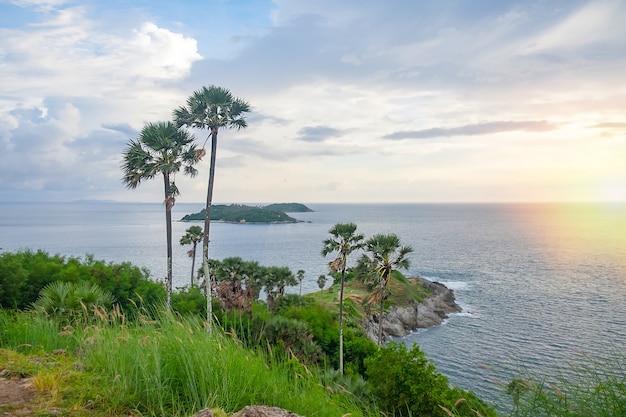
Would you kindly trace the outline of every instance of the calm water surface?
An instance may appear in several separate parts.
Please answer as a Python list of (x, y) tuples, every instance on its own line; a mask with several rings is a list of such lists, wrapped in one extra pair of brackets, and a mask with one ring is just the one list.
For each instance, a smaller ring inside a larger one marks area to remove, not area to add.
[[(626, 348), (626, 204), (588, 205), (525, 204), (520, 205), (358, 204), (309, 204), (315, 212), (292, 214), (303, 223), (282, 225), (212, 224), (210, 256), (219, 259), (235, 255), (267, 265), (288, 266), (293, 270), (306, 270), (303, 292), (317, 291), (317, 277), (327, 272), (327, 261), (320, 254), (322, 243), (334, 223), (353, 221), (364, 234), (395, 233), (415, 249), (409, 274), (417, 274), (443, 282), (454, 289), (464, 312), (451, 317), (444, 325), (415, 333), (403, 340), (406, 344), (418, 343), (453, 384), (473, 390), (483, 398), (497, 402), (502, 393), (494, 379), (504, 380), (523, 371), (538, 376), (552, 377), (576, 360), (581, 352), (598, 358)], [(91, 253), (98, 259), (115, 262), (128, 261), (148, 268), (156, 279), (165, 276), (165, 239), (164, 208), (159, 204), (94, 203), (52, 204), (0, 203), (0, 246), (4, 252), (28, 248), (81, 257)], [(191, 261), (177, 241), (191, 223), (174, 222), (174, 285), (181, 286), (188, 284)], [(173, 209), (175, 219), (202, 209), (202, 204), (177, 204)]]

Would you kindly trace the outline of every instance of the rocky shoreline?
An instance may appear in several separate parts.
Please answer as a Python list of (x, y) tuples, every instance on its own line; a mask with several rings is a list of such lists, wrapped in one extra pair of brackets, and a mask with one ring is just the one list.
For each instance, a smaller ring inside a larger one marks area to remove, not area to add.
[[(406, 307), (391, 306), (382, 316), (383, 338), (387, 340), (392, 337), (403, 337), (420, 328), (426, 328), (439, 325), (452, 313), (457, 313), (463, 310), (456, 302), (453, 290), (436, 281), (430, 281), (420, 277), (409, 278), (432, 292), (420, 303), (412, 302)], [(363, 320), (362, 325), (370, 339), (377, 341), (379, 328), (379, 313), (374, 313)]]

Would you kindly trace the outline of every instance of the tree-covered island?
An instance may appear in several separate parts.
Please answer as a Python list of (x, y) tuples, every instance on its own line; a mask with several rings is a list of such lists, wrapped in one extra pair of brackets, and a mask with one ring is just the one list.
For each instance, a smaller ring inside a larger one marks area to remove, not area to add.
[[(286, 212), (311, 212), (312, 210), (303, 204), (295, 203), (281, 203), (261, 207), (249, 206), (240, 204), (222, 205), (212, 205), (210, 214), (213, 221), (232, 223), (266, 223), (270, 224), (289, 223), (297, 223), (298, 220), (286, 214)], [(190, 214), (184, 216), (180, 221), (201, 221), (205, 219), (207, 209), (203, 209), (199, 212)]]

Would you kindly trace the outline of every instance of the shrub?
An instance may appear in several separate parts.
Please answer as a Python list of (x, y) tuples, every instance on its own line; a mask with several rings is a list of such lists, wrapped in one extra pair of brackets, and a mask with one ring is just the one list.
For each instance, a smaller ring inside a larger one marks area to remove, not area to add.
[(434, 365), (426, 359), (425, 355), (416, 344), (409, 352), (404, 344), (390, 343), (365, 361), (366, 373), (373, 395), (381, 409), (397, 416), (426, 416), (445, 417), (451, 415), (476, 417), (478, 411), (482, 416), (496, 416), (495, 412), (477, 398), (473, 393), (456, 388), (450, 388), (446, 377), (438, 373)]
[(41, 290), (49, 284), (57, 281), (74, 283), (85, 282), (98, 285), (101, 289), (111, 293), (124, 312), (134, 311), (138, 307), (150, 307), (161, 304), (165, 298), (165, 289), (159, 284), (150, 280), (148, 271), (135, 266), (127, 262), (116, 264), (94, 259), (92, 255), (87, 255), (83, 262), (78, 258), (67, 258), (57, 255), (50, 255), (43, 251), (34, 252), (29, 250), (12, 253), (1, 253), (0, 258), (0, 307), (22, 310), (30, 307), (37, 299)]

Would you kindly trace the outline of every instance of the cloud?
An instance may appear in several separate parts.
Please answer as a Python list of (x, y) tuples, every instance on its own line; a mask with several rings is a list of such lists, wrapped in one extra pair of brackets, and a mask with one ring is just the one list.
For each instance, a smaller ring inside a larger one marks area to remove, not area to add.
[(108, 124), (104, 123), (101, 126), (102, 128), (122, 133), (130, 137), (135, 137), (139, 135), (139, 131), (131, 126), (127, 123)]
[(588, 127), (598, 129), (615, 129), (619, 130), (622, 129), (626, 129), (626, 122), (605, 122), (603, 123), (599, 123)]
[(337, 137), (342, 135), (342, 131), (331, 127), (325, 126), (311, 126), (309, 127), (304, 127), (299, 130), (296, 140), (307, 142), (313, 142), (313, 143), (326, 141), (328, 139), (333, 137)]
[[(229, 201), (245, 201), (251, 187), (259, 196), (280, 191), (267, 186), (290, 177), (291, 193), (301, 192), (308, 200), (341, 198), (356, 177), (365, 185), (348, 198), (366, 201), (371, 197), (421, 195), (422, 186), (447, 192), (437, 185), (445, 172), (448, 184), (466, 185), (488, 165), (486, 149), (500, 156), (489, 177), (505, 178), (521, 154), (547, 145), (566, 146), (576, 141), (600, 145), (587, 139), (622, 134), (624, 63), (626, 59), (626, 3), (620, 0), (557, 0), (531, 3), (509, 0), (441, 3), (398, 0), (392, 4), (371, 0), (301, 2), (293, 0), (250, 2), (221, 1), (209, 10), (193, 12), (171, 2), (89, 2), (82, 0), (16, 0), (0, 4), (4, 25), (0, 30), (0, 78), (3, 84), (0, 105), (0, 198), (24, 190), (72, 189), (77, 198), (115, 198), (120, 186), (119, 159), (129, 137), (136, 137), (144, 123), (171, 119), (173, 109), (201, 85), (221, 85), (252, 105), (245, 131), (220, 131), (218, 195)], [(335, 193), (315, 194), (316, 183), (331, 183), (337, 176), (345, 179)], [(180, 181), (199, 193), (182, 192), (189, 201), (201, 201), (206, 187)], [(508, 132), (542, 132), (523, 136), (534, 145), (507, 142)], [(120, 194), (124, 199), (150, 199), (151, 187)], [(473, 179), (473, 185), (465, 187), (467, 200), (490, 180)], [(481, 140), (418, 141), (422, 139), (481, 135)], [(398, 178), (420, 178), (412, 183), (399, 186)], [(208, 132), (194, 132), (201, 145)], [(602, 145), (618, 146), (622, 141), (606, 140)], [(606, 153), (623, 159), (623, 150)], [(557, 172), (562, 162), (550, 157)], [(371, 167), (380, 167), (375, 179)]]
[(449, 128), (442, 128), (440, 127), (422, 130), (412, 131), (401, 131), (392, 133), (384, 136), (384, 139), (390, 139), (394, 140), (405, 139), (427, 139), (439, 137), (487, 135), (498, 133), (512, 131), (542, 132), (554, 130), (555, 126), (544, 120), (542, 121), (501, 121), (481, 123)]

